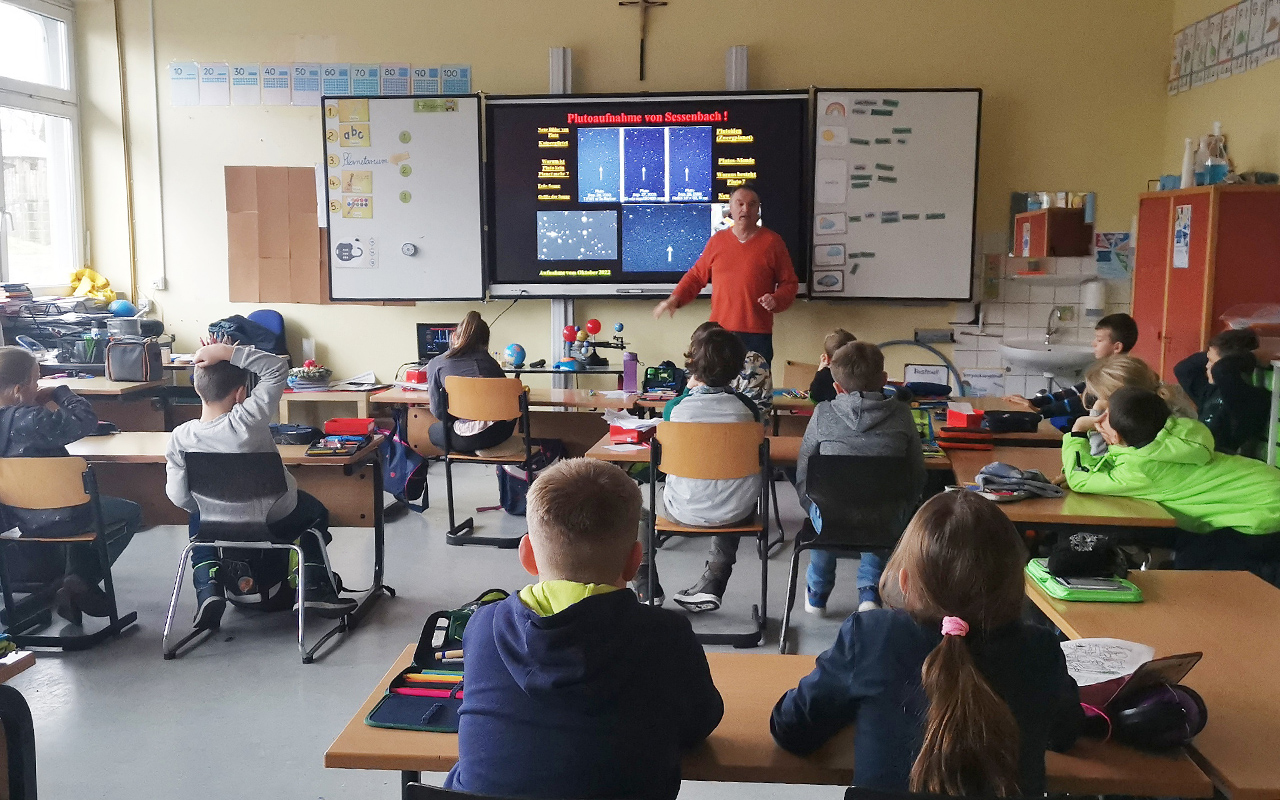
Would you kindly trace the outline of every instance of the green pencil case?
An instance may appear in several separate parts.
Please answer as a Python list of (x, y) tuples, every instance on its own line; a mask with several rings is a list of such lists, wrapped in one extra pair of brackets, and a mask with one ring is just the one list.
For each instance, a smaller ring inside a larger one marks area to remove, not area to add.
[(1098, 602), (1137, 603), (1143, 600), (1142, 593), (1139, 587), (1127, 580), (1119, 578), (1059, 578), (1049, 573), (1047, 567), (1047, 559), (1038, 558), (1030, 560), (1024, 569), (1026, 573), (1043, 593), (1055, 599), (1076, 602)]

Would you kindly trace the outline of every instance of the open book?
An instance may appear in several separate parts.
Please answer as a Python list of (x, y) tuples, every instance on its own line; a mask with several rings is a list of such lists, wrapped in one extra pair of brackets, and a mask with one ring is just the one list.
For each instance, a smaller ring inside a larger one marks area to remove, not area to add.
[(1149, 646), (1123, 640), (1104, 638), (1070, 640), (1061, 644), (1069, 672), (1079, 685), (1081, 702), (1100, 709), (1124, 696), (1154, 685), (1179, 683), (1201, 658), (1201, 653), (1180, 654), (1154, 660), (1155, 650)]

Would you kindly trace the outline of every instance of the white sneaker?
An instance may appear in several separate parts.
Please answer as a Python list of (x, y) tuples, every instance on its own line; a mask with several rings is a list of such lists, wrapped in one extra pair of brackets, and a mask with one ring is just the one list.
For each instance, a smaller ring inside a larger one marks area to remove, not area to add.
[(860, 603), (857, 609), (858, 612), (867, 612), (865, 611), (880, 609), (881, 605), (877, 602), (868, 600)]
[(812, 604), (806, 596), (804, 608), (805, 612), (820, 617), (826, 617), (826, 606), (816, 606)]

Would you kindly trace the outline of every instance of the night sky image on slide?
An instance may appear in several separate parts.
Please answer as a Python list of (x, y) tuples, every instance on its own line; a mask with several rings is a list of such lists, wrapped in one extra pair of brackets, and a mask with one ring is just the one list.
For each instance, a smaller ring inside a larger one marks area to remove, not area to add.
[(708, 126), (686, 127), (673, 127), (668, 129), (670, 179), (669, 184), (671, 202), (710, 202), (712, 198), (712, 128)]
[(623, 203), (666, 201), (666, 177), (665, 173), (666, 153), (666, 128), (625, 128), (623, 132), (624, 142)]
[(617, 211), (537, 211), (538, 260), (617, 260)]
[(604, 202), (620, 202), (620, 128), (598, 128), (580, 127), (577, 132), (578, 140), (578, 200), (583, 203)]
[(683, 272), (688, 270), (701, 254), (707, 242), (710, 225), (710, 206), (705, 204), (680, 204), (676, 205), (639, 205), (623, 207), (623, 252), (622, 267), (624, 272)]

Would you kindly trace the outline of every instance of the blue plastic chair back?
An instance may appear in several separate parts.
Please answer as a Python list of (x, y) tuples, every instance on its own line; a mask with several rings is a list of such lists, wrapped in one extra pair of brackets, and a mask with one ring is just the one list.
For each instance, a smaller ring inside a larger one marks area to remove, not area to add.
[(282, 316), (279, 312), (269, 309), (262, 309), (251, 312), (246, 318), (267, 328), (278, 335), (283, 335), (284, 331), (284, 321)]

